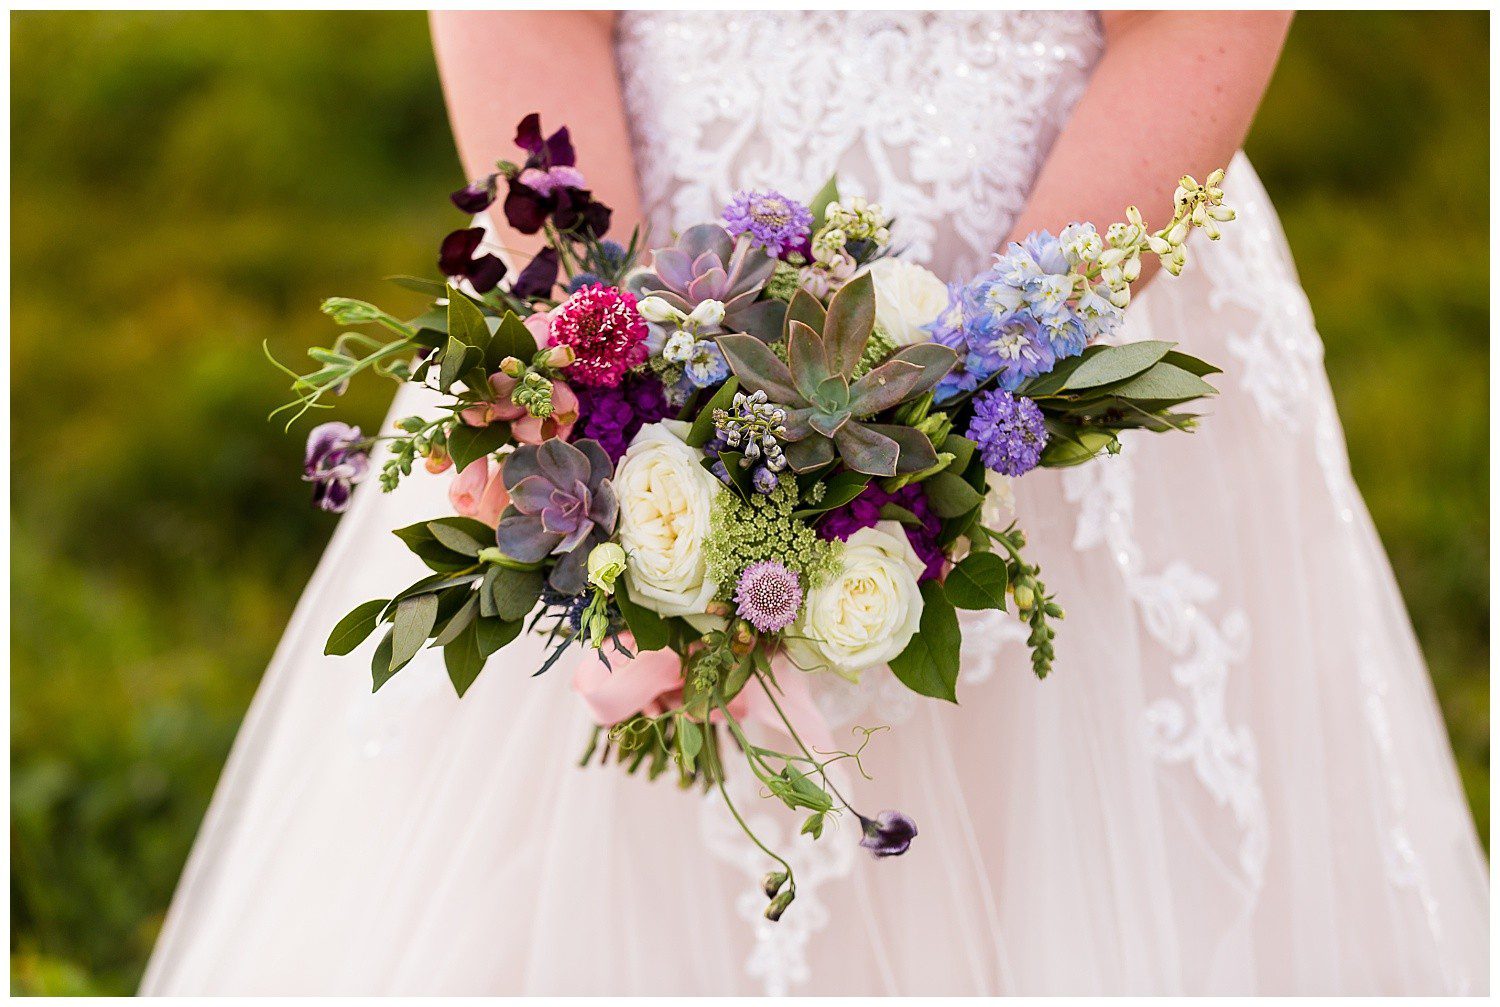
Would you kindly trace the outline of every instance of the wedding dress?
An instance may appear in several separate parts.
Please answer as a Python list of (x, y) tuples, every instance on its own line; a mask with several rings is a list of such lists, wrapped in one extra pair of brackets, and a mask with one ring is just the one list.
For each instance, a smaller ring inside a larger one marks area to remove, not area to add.
[[(818, 701), (832, 726), (891, 724), (871, 745), (857, 804), (908, 812), (921, 831), (906, 857), (875, 862), (858, 849), (849, 826), (810, 844), (767, 802), (748, 796), (754, 824), (794, 852), (800, 895), (779, 925), (761, 919), (756, 880), (769, 866), (711, 797), (577, 763), (588, 722), (563, 670), (533, 680), (539, 648), (522, 641), (496, 659), (462, 702), (454, 697), (437, 652), (426, 652), (373, 696), (364, 659), (321, 657), (326, 632), (354, 604), (404, 586), (422, 571), (389, 530), (448, 510), (445, 476), (415, 475), (393, 496), (361, 486), (304, 596), (242, 728), (144, 980), (143, 993), (1333, 993), (1484, 992), (1487, 988), (1487, 872), (1418, 648), (1383, 551), (1351, 477), (1317, 336), (1274, 212), (1249, 163), (1236, 157), (1224, 186), (1240, 217), (1217, 244), (1195, 239), (1187, 272), (1155, 282), (1129, 310), (1127, 339), (1168, 339), (1226, 368), (1198, 433), (1130, 438), (1120, 456), (1022, 479), (1015, 503), (1047, 582), (1067, 608), (1051, 678), (1034, 680), (1013, 618), (995, 612), (967, 620), (959, 707), (918, 699), (881, 674), (859, 687), (819, 680)], [(952, 278), (971, 274), (997, 249), (1102, 49), (1091, 13), (638, 13), (622, 15), (616, 48), (644, 201), (657, 234), (716, 216), (734, 189), (757, 185), (810, 195), (830, 173), (891, 209), (913, 258)], [(397, 395), (393, 418), (428, 406), (410, 386)]]

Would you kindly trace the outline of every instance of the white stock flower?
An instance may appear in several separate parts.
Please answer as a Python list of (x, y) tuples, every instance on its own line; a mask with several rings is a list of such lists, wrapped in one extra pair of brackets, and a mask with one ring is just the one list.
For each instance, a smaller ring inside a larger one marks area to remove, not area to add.
[(923, 327), (933, 322), (948, 305), (949, 298), (946, 284), (930, 271), (918, 265), (891, 258), (882, 258), (868, 267), (875, 289), (877, 321), (896, 344), (902, 346), (931, 340), (931, 335)]
[(808, 592), (800, 615), (787, 632), (786, 647), (793, 664), (807, 671), (831, 670), (855, 682), (865, 669), (888, 663), (905, 649), (918, 628), (923, 606), (917, 578), (925, 571), (899, 522), (882, 520), (876, 526), (859, 530), (846, 540), (840, 556), (840, 568), (827, 582)]
[(618, 537), (627, 554), (626, 579), (631, 598), (638, 604), (666, 616), (701, 614), (717, 592), (717, 584), (707, 577), (704, 549), (713, 501), (723, 485), (699, 463), (703, 454), (683, 441), (690, 425), (673, 420), (643, 426), (619, 463), (613, 483), (620, 506)]

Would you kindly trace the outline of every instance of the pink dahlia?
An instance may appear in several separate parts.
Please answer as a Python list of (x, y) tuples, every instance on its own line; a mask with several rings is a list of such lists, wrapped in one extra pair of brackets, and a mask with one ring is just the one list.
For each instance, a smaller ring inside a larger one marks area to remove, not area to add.
[(555, 310), (548, 338), (550, 345), (570, 345), (576, 354), (576, 361), (567, 368), (568, 377), (579, 385), (602, 387), (617, 387), (628, 370), (645, 362), (649, 353), (646, 345), (647, 327), (636, 306), (636, 299), (632, 294), (604, 284), (592, 284), (579, 289)]

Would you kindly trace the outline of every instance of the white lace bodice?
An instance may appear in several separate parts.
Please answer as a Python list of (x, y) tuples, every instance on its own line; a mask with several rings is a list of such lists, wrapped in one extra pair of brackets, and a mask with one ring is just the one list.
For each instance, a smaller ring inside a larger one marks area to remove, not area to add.
[(775, 12), (628, 12), (620, 16), (617, 55), (646, 216), (657, 238), (683, 226), (716, 218), (733, 192), (744, 187), (774, 187), (806, 200), (836, 171), (843, 190), (877, 200), (896, 216), (913, 258), (950, 277), (976, 271), (1003, 240), (1025, 201), (1038, 168), (1081, 93), (1103, 44), (1096, 17), (1090, 12)]

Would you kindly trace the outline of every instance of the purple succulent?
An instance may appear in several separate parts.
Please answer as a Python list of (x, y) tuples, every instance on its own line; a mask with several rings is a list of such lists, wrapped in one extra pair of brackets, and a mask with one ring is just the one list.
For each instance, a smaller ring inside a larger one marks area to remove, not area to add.
[(722, 225), (710, 223), (694, 226), (682, 234), (675, 246), (653, 251), (651, 269), (634, 274), (627, 282), (628, 289), (639, 297), (657, 295), (685, 313), (706, 300), (720, 301), (725, 307), (724, 330), (753, 333), (768, 342), (779, 337), (786, 306), (777, 300), (757, 300), (762, 288), (775, 271), (776, 261), (747, 237), (736, 240)]
[(349, 504), (353, 485), (365, 475), (368, 469), (368, 452), (363, 443), (363, 436), (359, 428), (335, 421), (321, 424), (310, 431), (306, 447), (303, 480), (314, 484), (313, 503), (325, 512), (342, 513)]
[(586, 585), (587, 552), (613, 532), (618, 514), (618, 502), (610, 480), (614, 468), (605, 450), (596, 441), (584, 440), (573, 446), (557, 438), (535, 445), (521, 445), (505, 460), (503, 474), (511, 502), (502, 515), (496, 531), (497, 546), (509, 557), (523, 563), (538, 563), (553, 555), (560, 556), (548, 579), (555, 590), (568, 595), (580, 593)]
[(917, 834), (917, 827), (911, 818), (899, 811), (887, 810), (879, 813), (874, 819), (858, 816), (862, 827), (863, 837), (860, 841), (860, 846), (871, 851), (876, 858), (904, 855), (909, 848), (913, 839)]
[(439, 270), (447, 277), (467, 279), (477, 293), (484, 293), (495, 288), (506, 273), (506, 265), (494, 254), (475, 255), (484, 239), (486, 230), (476, 227), (454, 231), (445, 237), (440, 248)]

